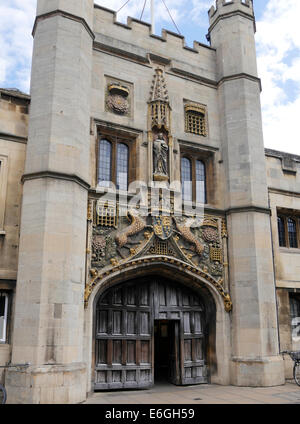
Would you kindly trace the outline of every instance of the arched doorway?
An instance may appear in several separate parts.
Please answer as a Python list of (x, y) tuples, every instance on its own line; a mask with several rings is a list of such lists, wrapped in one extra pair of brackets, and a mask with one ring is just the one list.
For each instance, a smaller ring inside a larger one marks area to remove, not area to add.
[(157, 379), (164, 379), (174, 384), (181, 385), (208, 383), (206, 358), (208, 349), (208, 322), (204, 300), (196, 291), (183, 285), (160, 277), (154, 276), (120, 284), (106, 290), (99, 298), (96, 304), (95, 327), (95, 373), (94, 390), (126, 389), (131, 388), (147, 388), (152, 386)]

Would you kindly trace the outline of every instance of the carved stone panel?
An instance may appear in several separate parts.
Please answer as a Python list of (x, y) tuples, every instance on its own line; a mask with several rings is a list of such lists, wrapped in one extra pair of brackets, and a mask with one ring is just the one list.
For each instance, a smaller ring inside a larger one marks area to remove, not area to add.
[(121, 116), (132, 116), (132, 112), (133, 90), (133, 85), (130, 83), (124, 82), (107, 76), (106, 81), (105, 107), (105, 109), (108, 111)]
[[(111, 227), (106, 220), (99, 219), (100, 208), (98, 200), (93, 201), (93, 217), (91, 239), (91, 251), (90, 268), (93, 272), (93, 279), (91, 284), (103, 273), (126, 265), (131, 260), (143, 260), (153, 256), (157, 257), (161, 256), (164, 259), (177, 260), (191, 268), (202, 272), (209, 277), (223, 294), (227, 296), (223, 289), (223, 283), (226, 278), (225, 266), (224, 262), (225, 254), (226, 227), (224, 218), (211, 216), (207, 216), (203, 219), (197, 219), (185, 216), (166, 216), (158, 214), (157, 216), (141, 216), (138, 210), (129, 210), (126, 216), (117, 216), (115, 221), (118, 225)], [(116, 211), (120, 210), (116, 206)]]

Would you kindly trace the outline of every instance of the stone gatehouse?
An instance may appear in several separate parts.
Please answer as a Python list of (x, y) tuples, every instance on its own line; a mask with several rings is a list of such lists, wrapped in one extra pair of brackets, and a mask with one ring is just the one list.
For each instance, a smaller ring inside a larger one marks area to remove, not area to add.
[(93, 4), (93, 0), (79, 0), (75, 2), (38, 0), (36, 21), (33, 29), (34, 45), (30, 96), (16, 90), (0, 89), (0, 364), (31, 364), (26, 368), (10, 368), (3, 375), (10, 403), (81, 403), (91, 391), (151, 387), (160, 377), (178, 385), (209, 383), (244, 386), (281, 386), (291, 374), (291, 362), (283, 361), (280, 350), (300, 348), (300, 288), (299, 269), (300, 247), (300, 157), (272, 150), (264, 150), (260, 101), (261, 82), (257, 74), (255, 44), (255, 19), (251, 0), (218, 1), (209, 11), (208, 45), (194, 42), (193, 48), (187, 47), (183, 37), (168, 31), (159, 36), (152, 34), (150, 24), (130, 18), (126, 25), (117, 21), (115, 12)]

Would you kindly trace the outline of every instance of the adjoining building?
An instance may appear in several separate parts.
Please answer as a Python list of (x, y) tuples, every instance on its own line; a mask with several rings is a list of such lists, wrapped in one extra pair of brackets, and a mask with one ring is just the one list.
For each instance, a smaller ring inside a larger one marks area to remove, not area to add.
[(209, 12), (208, 44), (195, 43), (188, 48), (183, 37), (168, 31), (159, 36), (152, 34), (150, 24), (131, 18), (124, 24), (117, 21), (115, 12), (93, 4), (93, 0), (47, 2), (37, 0), (37, 15), (33, 30), (34, 44), (30, 96), (13, 89), (0, 89), (0, 365), (30, 363), (28, 368), (15, 367), (5, 370), (5, 383), (10, 403), (81, 403), (92, 390), (150, 388), (160, 377), (178, 385), (209, 383), (243, 386), (277, 386), (291, 377), (292, 361), (283, 359), (279, 351), (300, 348), (300, 156), (264, 149), (260, 100), (261, 82), (257, 75), (255, 43), (255, 20), (252, 0), (219, 1)]

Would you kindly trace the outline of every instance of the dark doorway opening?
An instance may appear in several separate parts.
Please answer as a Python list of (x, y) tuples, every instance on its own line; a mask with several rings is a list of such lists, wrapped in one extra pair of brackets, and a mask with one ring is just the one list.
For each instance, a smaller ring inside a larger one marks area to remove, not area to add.
[(154, 325), (154, 380), (156, 383), (165, 382), (169, 382), (174, 384), (178, 384), (179, 374), (179, 330), (179, 321), (169, 320), (155, 320)]

